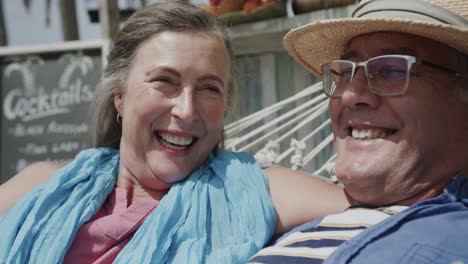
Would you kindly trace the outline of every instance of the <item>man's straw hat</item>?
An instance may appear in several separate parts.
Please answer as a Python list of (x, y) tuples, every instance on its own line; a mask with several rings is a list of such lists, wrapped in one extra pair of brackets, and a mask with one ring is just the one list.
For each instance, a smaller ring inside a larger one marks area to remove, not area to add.
[(289, 53), (315, 75), (321, 75), (321, 65), (332, 60), (339, 59), (346, 43), (354, 37), (366, 33), (382, 31), (391, 31), (409, 33), (442, 42), (463, 52), (468, 54), (468, 0), (363, 0), (354, 11), (352, 18), (321, 20), (292, 30), (284, 37), (284, 44)]

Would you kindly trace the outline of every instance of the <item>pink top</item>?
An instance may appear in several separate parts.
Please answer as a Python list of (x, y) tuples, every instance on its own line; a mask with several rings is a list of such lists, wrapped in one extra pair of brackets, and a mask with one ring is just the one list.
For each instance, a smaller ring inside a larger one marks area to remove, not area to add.
[(136, 199), (127, 209), (127, 191), (122, 188), (116, 187), (107, 199), (105, 203), (92, 219), (81, 227), (78, 231), (71, 246), (64, 259), (64, 263), (112, 263), (118, 254), (129, 241), (148, 215), (155, 209), (159, 202), (149, 197)]

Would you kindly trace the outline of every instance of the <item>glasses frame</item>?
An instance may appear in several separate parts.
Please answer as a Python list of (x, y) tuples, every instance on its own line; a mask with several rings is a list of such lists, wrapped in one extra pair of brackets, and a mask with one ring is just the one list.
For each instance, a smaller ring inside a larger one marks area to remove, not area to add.
[[(368, 85), (367, 87), (369, 91), (373, 94), (381, 96), (396, 96), (405, 94), (410, 80), (410, 76), (415, 73), (411, 71), (413, 64), (421, 65), (430, 67), (447, 73), (452, 74), (456, 77), (466, 77), (466, 76), (446, 67), (424, 60), (417, 59), (416, 57), (408, 55), (383, 55), (374, 57), (362, 62), (355, 62), (347, 60), (334, 60), (326, 64), (322, 65), (321, 69), (322, 71), (322, 80), (331, 79), (326, 77), (325, 76), (324, 72), (331, 72), (331, 70), (324, 70), (332, 63), (343, 62), (350, 63), (352, 66), (351, 78), (349, 82), (353, 81), (356, 72), (359, 67), (363, 67)], [(382, 93), (375, 90), (371, 83), (372, 77), (368, 72), (368, 63), (380, 58), (401, 58), (407, 60), (407, 69), (405, 82), (402, 89), (398, 92), (392, 93)], [(328, 92), (323, 84), (323, 90), (325, 94), (329, 97), (334, 98), (339, 98), (343, 95), (333, 95)]]

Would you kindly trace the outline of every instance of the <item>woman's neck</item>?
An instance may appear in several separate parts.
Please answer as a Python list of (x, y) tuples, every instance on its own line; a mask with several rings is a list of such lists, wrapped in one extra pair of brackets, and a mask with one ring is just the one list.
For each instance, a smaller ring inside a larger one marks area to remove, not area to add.
[(136, 199), (143, 198), (151, 198), (159, 201), (166, 195), (169, 189), (158, 190), (154, 190), (145, 188), (137, 181), (135, 177), (127, 177), (119, 175), (117, 181), (117, 186), (126, 190), (127, 194), (127, 198), (128, 204), (127, 206), (131, 205)]

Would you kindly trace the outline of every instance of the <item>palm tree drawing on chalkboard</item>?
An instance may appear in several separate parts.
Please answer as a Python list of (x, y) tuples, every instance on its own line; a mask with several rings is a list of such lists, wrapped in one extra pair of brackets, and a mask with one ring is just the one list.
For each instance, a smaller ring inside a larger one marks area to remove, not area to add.
[(79, 52), (75, 54), (70, 53), (64, 54), (59, 60), (59, 62), (67, 64), (64, 71), (60, 77), (59, 82), (59, 88), (67, 88), (70, 83), (72, 76), (75, 71), (80, 70), (80, 76), (86, 76), (90, 70), (94, 68), (94, 64), (92, 60), (89, 56), (84, 56), (82, 52)]
[(40, 57), (36, 56), (29, 56), (25, 59), (16, 61), (9, 64), (5, 67), (4, 74), (5, 77), (10, 77), (13, 72), (19, 72), (23, 81), (25, 95), (31, 95), (35, 93), (35, 74), (37, 67), (43, 66), (46, 63)]

